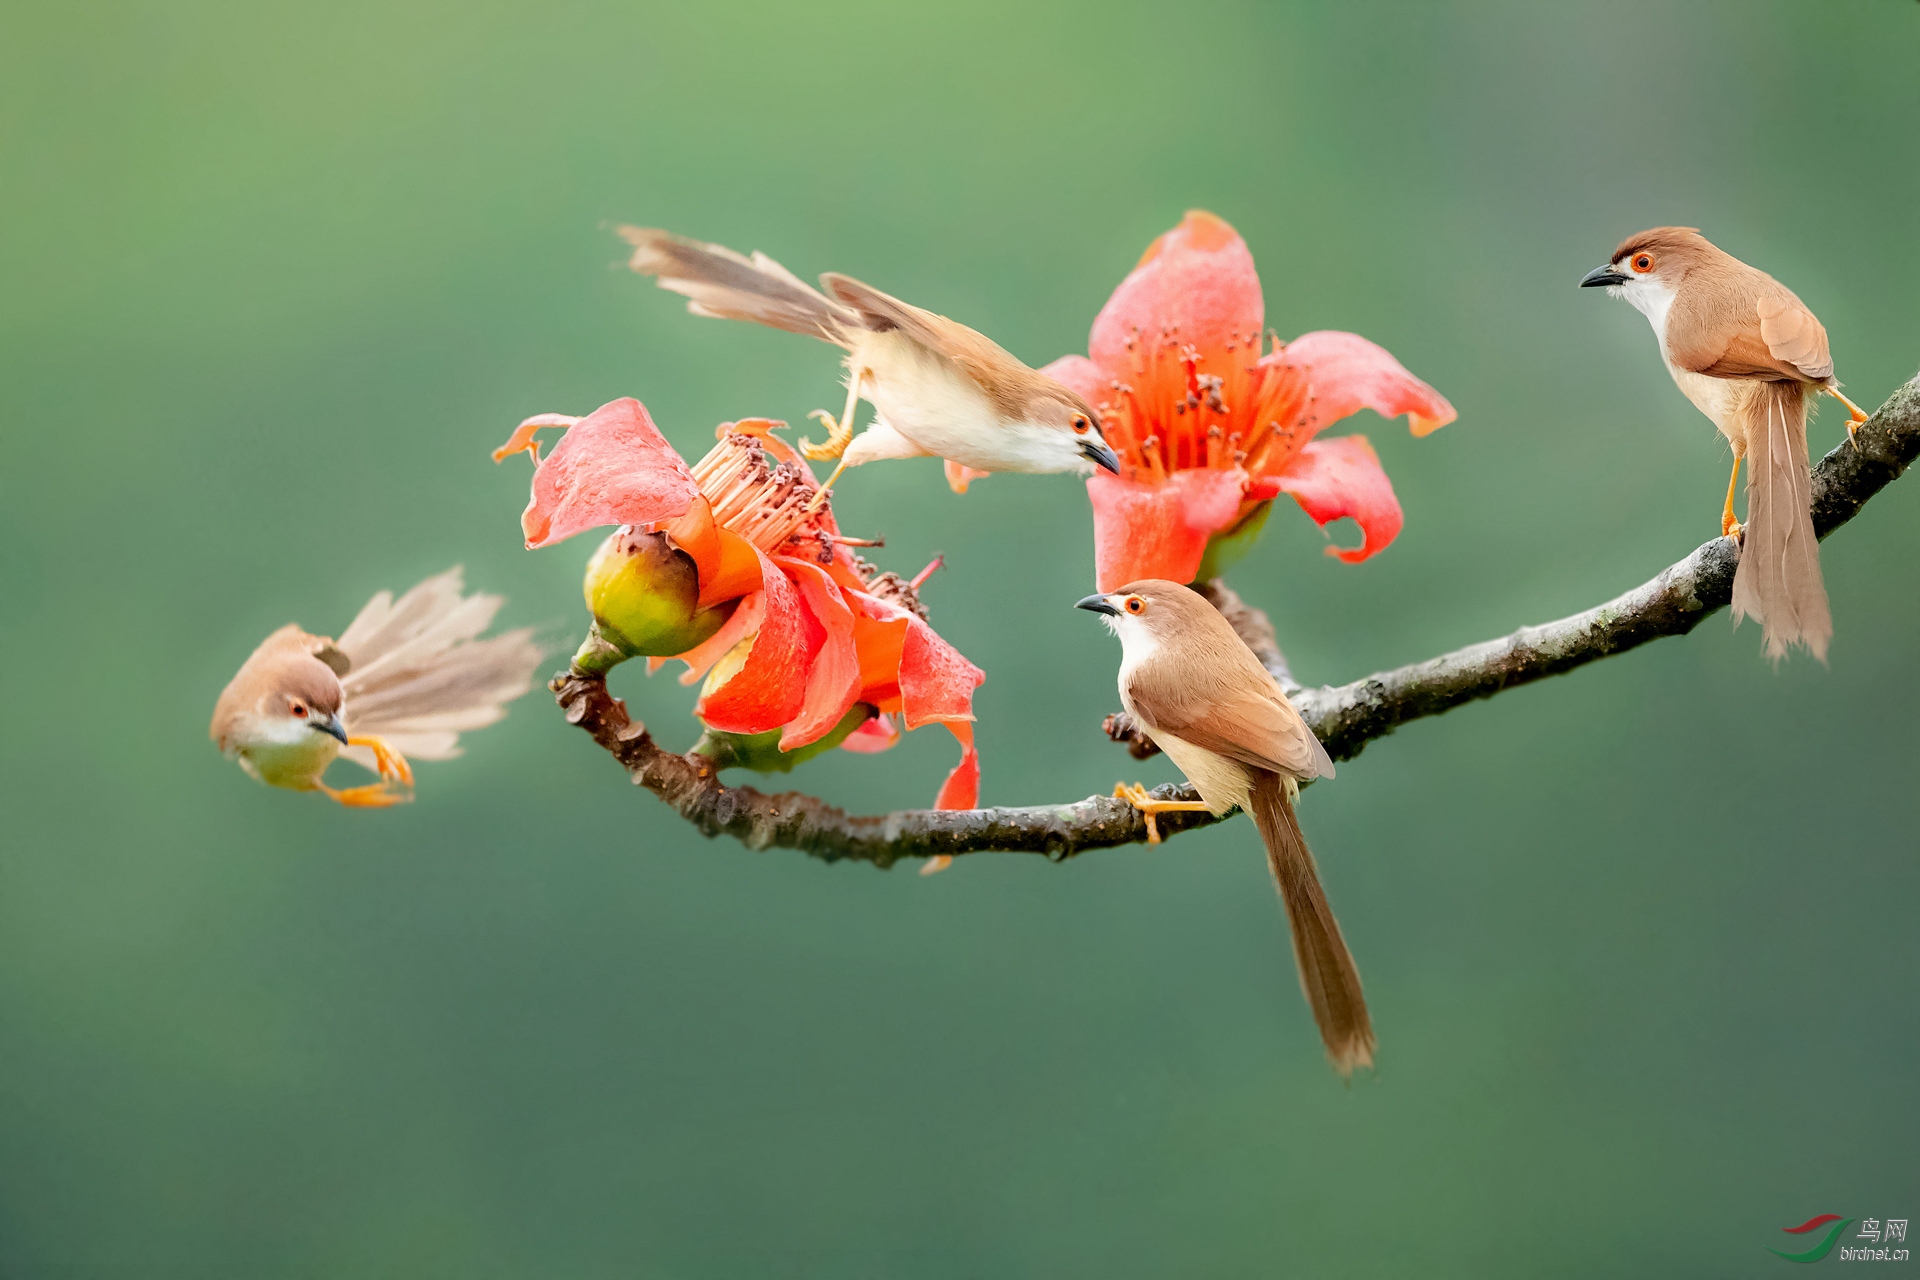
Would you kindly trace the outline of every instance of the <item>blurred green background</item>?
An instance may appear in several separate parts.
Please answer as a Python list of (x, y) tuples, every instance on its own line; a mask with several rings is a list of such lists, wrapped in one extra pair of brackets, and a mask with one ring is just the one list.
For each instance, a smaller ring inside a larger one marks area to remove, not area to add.
[[(1196, 205), (1234, 221), (1254, 249), (1280, 333), (1348, 327), (1382, 343), (1454, 400), (1460, 421), (1423, 442), (1363, 414), (1408, 514), (1400, 542), (1365, 566), (1338, 565), (1303, 515), (1282, 510), (1235, 585), (1270, 612), (1302, 678), (1338, 682), (1580, 609), (1641, 581), (1715, 532), (1727, 450), (1668, 381), (1641, 316), (1573, 284), (1631, 230), (1687, 222), (1790, 283), (1821, 316), (1854, 397), (1874, 407), (1920, 363), (1920, 7), (1895, 0), (1702, 4), (868, 4), (183, 3), (20, 8), (0, 49), (0, 364), (6, 420), (0, 491), (4, 850), (0, 852), (0, 1276), (1751, 1276), (1785, 1267), (1761, 1248), (1813, 1213), (1904, 1218), (1920, 1207), (1915, 811), (1920, 482), (1896, 484), (1825, 548), (1837, 632), (1830, 671), (1802, 658), (1774, 672), (1730, 622), (1401, 730), (1309, 794), (1303, 818), (1367, 982), (1381, 1041), (1379, 1073), (1344, 1087), (1327, 1067), (1297, 989), (1281, 917), (1248, 823), (1072, 862), (981, 855), (932, 880), (704, 841), (533, 694), (453, 764), (425, 765), (410, 809), (356, 813), (252, 784), (205, 741), (213, 698), (255, 641), (283, 621), (335, 632), (367, 596), (453, 564), (569, 645), (584, 629), (577, 581), (593, 538), (529, 554), (516, 529), (529, 473), (486, 457), (519, 417), (638, 395), (690, 456), (720, 419), (839, 405), (834, 351), (787, 335), (698, 319), (622, 266), (609, 224), (636, 220), (854, 275), (979, 327), (1034, 364), (1083, 348), (1090, 318), (1148, 241)], [(938, 628), (990, 674), (977, 700), (987, 803), (1037, 803), (1175, 775), (1102, 741), (1119, 649), (1072, 601), (1091, 587), (1091, 522), (1071, 477), (998, 477), (954, 498), (930, 461), (855, 473), (836, 504), (848, 528), (887, 535), (886, 568), (950, 557), (926, 593)], [(954, 751), (930, 731), (879, 759), (833, 753), (793, 781), (862, 811), (927, 804)], [(671, 746), (691, 742), (690, 691), (624, 668), (614, 683)]]

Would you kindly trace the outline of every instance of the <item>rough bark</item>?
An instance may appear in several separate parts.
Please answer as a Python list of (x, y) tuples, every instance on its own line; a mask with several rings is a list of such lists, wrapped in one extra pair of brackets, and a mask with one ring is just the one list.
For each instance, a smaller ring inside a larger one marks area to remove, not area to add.
[[(635, 784), (645, 786), (706, 835), (731, 835), (752, 849), (786, 846), (828, 861), (855, 859), (886, 867), (901, 859), (993, 851), (1039, 853), (1060, 861), (1083, 851), (1145, 841), (1143, 818), (1125, 801), (1099, 796), (1059, 805), (953, 811), (911, 810), (857, 817), (801, 792), (770, 794), (721, 784), (705, 761), (660, 749), (597, 677), (566, 673), (551, 684), (568, 720), (584, 728), (626, 768)], [(1733, 539), (1719, 538), (1705, 544), (1646, 583), (1591, 610), (1337, 687), (1302, 688), (1295, 683), (1266, 618), (1217, 579), (1202, 588), (1281, 683), (1335, 760), (1352, 759), (1366, 744), (1405, 723), (1627, 651), (1662, 636), (1685, 634), (1728, 603), (1739, 550)], [(1812, 518), (1819, 537), (1826, 538), (1920, 456), (1920, 381), (1919, 376), (1899, 389), (1858, 432), (1820, 461), (1813, 474)], [(1106, 732), (1142, 758), (1155, 750), (1119, 715), (1107, 717)], [(1205, 813), (1166, 813), (1157, 820), (1163, 837), (1217, 821)], [(1197, 799), (1189, 787), (1164, 786), (1154, 793), (1168, 798)]]

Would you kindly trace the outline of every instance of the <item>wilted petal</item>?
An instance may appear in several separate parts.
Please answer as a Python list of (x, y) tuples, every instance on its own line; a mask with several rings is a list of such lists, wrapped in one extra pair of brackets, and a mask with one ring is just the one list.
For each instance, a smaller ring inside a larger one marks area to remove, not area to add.
[[(532, 482), (532, 499), (522, 518), (527, 548), (545, 547), (593, 527), (627, 524), (641, 525), (678, 516), (686, 511), (699, 491), (689, 469), (654, 425), (643, 406), (636, 399), (624, 398), (608, 403), (572, 425), (547, 457), (538, 462)], [(518, 430), (509, 446), (521, 438)]]
[(824, 629), (803, 608), (798, 590), (791, 579), (763, 556), (763, 585), (755, 595), (761, 599), (764, 613), (742, 668), (701, 699), (695, 713), (707, 726), (727, 732), (752, 734), (782, 726), (799, 715), (804, 705), (812, 657), (825, 639)]
[(1366, 437), (1357, 435), (1309, 442), (1277, 477), (1279, 490), (1290, 494), (1316, 523), (1323, 526), (1339, 518), (1352, 517), (1362, 529), (1363, 543), (1357, 548), (1328, 547), (1326, 552), (1348, 563), (1358, 563), (1388, 546), (1403, 526), (1403, 513), (1389, 481)]
[(980, 777), (980, 765), (973, 738), (973, 725), (965, 722), (949, 722), (948, 727), (962, 747), (962, 758), (945, 780), (936, 798), (935, 808), (939, 810), (965, 810), (977, 807)]
[(1086, 482), (1094, 513), (1097, 588), (1104, 592), (1143, 578), (1160, 578), (1182, 583), (1190, 582), (1199, 568), (1209, 537), (1233, 522), (1239, 510), (1245, 476), (1238, 470), (1195, 469), (1177, 472), (1161, 485), (1129, 481), (1100, 472)]
[(1356, 334), (1337, 331), (1318, 331), (1303, 335), (1284, 347), (1283, 358), (1308, 368), (1313, 398), (1306, 411), (1306, 424), (1315, 431), (1367, 407), (1388, 418), (1406, 414), (1413, 434), (1421, 437), (1455, 420), (1457, 412), (1442, 395), (1406, 370), (1388, 351)]
[(986, 679), (984, 673), (939, 636), (926, 622), (907, 612), (907, 629), (901, 652), (898, 677), (904, 728), (909, 731), (931, 722), (972, 721), (971, 699), (973, 690)]
[(1154, 241), (1133, 271), (1123, 281), (1094, 320), (1088, 350), (1094, 364), (1119, 373), (1132, 367), (1126, 344), (1138, 333), (1155, 340), (1166, 327), (1177, 326), (1179, 340), (1211, 352), (1263, 331), (1264, 301), (1252, 254), (1237, 232), (1219, 217), (1197, 209), (1188, 213), (1182, 223)]
[(1095, 406), (1110, 396), (1113, 377), (1088, 357), (1077, 355), (1068, 355), (1058, 358), (1038, 371), (1062, 384)]
[(854, 616), (838, 587), (820, 566), (805, 561), (782, 558), (777, 563), (795, 579), (803, 602), (825, 633), (807, 676), (803, 706), (797, 716), (786, 725), (779, 742), (781, 751), (792, 751), (813, 742), (834, 729), (854, 704), (860, 691), (860, 665), (853, 638)]

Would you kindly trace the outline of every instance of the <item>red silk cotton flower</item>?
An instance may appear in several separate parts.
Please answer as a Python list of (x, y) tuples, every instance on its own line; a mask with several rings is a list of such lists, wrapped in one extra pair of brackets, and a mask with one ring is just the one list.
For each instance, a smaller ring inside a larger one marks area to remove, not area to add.
[[(848, 548), (805, 460), (772, 431), (785, 424), (756, 418), (719, 426), (715, 448), (689, 468), (636, 400), (624, 397), (583, 418), (549, 414), (526, 419), (494, 458), (530, 451), (535, 464), (531, 501), (522, 522), (528, 548), (545, 547), (593, 527), (620, 525), (589, 564), (586, 590), (595, 632), (574, 663), (601, 671), (628, 656), (649, 656), (651, 670), (674, 658), (687, 664), (683, 683), (703, 683), (695, 711), (723, 764), (783, 770), (830, 744), (868, 753), (897, 743), (900, 730), (942, 723), (960, 743), (963, 756), (940, 790), (935, 807), (964, 810), (977, 804), (979, 765), (972, 734), (972, 693), (985, 676), (930, 628), (913, 582), (878, 572)], [(554, 425), (567, 431), (542, 459), (534, 433)]]
[(1099, 407), (1104, 436), (1122, 459), (1121, 475), (1097, 473), (1087, 482), (1094, 512), (1097, 585), (1103, 592), (1144, 577), (1192, 582), (1212, 553), (1210, 572), (1252, 539), (1277, 493), (1289, 493), (1319, 525), (1351, 516), (1364, 534), (1357, 548), (1328, 547), (1329, 553), (1353, 564), (1383, 550), (1401, 529), (1402, 513), (1389, 481), (1364, 436), (1314, 440), (1320, 429), (1365, 407), (1389, 417), (1407, 414), (1413, 434), (1422, 437), (1456, 418), (1451, 404), (1377, 345), (1349, 332), (1313, 332), (1264, 352), (1264, 299), (1251, 253), (1235, 229), (1211, 213), (1192, 211), (1177, 227), (1156, 239), (1093, 321), (1088, 357), (1065, 356), (1042, 370)]

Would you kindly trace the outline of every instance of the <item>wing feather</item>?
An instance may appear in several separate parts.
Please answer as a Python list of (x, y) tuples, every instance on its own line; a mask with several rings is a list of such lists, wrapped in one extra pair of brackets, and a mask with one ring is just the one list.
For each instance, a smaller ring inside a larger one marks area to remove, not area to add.
[(1334, 764), (1307, 724), (1263, 667), (1248, 653), (1245, 668), (1231, 681), (1202, 681), (1196, 672), (1155, 671), (1156, 663), (1144, 663), (1131, 673), (1124, 693), (1139, 719), (1152, 731), (1160, 729), (1196, 746), (1256, 768), (1272, 770), (1302, 780), (1335, 776)]
[(544, 652), (526, 628), (480, 639), (503, 603), (503, 598), (484, 594), (464, 595), (459, 567), (418, 584), (396, 601), (387, 591), (372, 598), (335, 644), (352, 662), (343, 680), (344, 718), (350, 733), (382, 736), (404, 754), (420, 759), (445, 759), (459, 754), (458, 734), (488, 725), (505, 716), (505, 704), (527, 692)]

